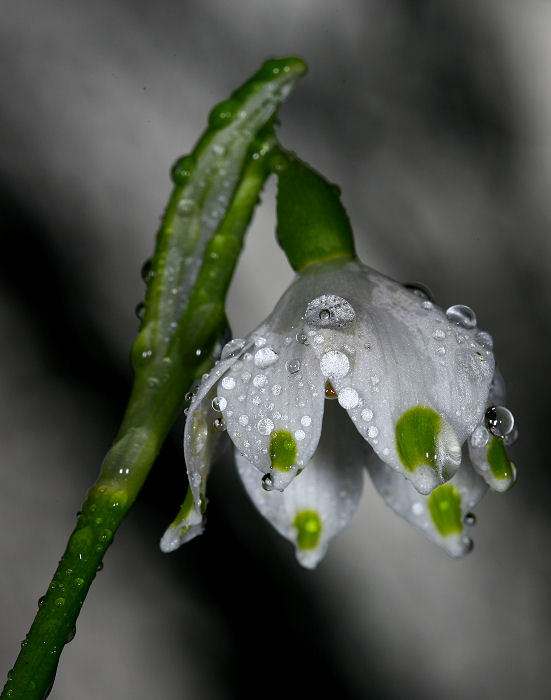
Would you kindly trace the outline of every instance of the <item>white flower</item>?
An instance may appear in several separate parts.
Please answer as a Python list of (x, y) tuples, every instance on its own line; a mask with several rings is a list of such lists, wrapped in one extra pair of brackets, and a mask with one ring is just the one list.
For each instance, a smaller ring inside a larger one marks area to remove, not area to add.
[[(515, 473), (502, 444), (513, 431), (512, 415), (502, 406), (502, 383), (495, 371), (491, 337), (476, 328), (476, 319), (469, 307), (455, 306), (445, 312), (435, 306), (420, 288), (403, 286), (356, 261), (335, 261), (311, 264), (298, 275), (267, 320), (246, 339), (230, 341), (212, 372), (204, 377), (189, 408), (184, 445), (191, 493), (161, 542), (162, 551), (171, 551), (202, 531), (206, 481), (216, 440), (225, 428), (236, 448), (238, 471), (254, 504), (282, 535), (294, 543), (298, 559), (304, 566), (314, 567), (324, 555), (328, 541), (349, 524), (360, 497), (365, 466), (388, 505), (456, 557), (472, 547), (464, 527), (475, 519), (470, 512), (486, 490), (486, 484), (503, 491), (514, 483)], [(461, 447), (468, 440), (468, 453)]]

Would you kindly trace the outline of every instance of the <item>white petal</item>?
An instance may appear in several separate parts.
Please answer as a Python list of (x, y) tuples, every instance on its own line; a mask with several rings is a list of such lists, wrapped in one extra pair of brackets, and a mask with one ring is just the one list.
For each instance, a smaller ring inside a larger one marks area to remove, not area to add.
[[(224, 403), (223, 413), (229, 435), (237, 448), (249, 462), (264, 474), (271, 470), (273, 486), (281, 491), (309, 461), (317, 446), (321, 430), (324, 402), (324, 380), (319, 370), (319, 363), (309, 347), (296, 340), (295, 334), (281, 335), (270, 331), (261, 336), (256, 333), (250, 337), (254, 344), (233, 366), (218, 386), (218, 396)], [(286, 464), (284, 468), (276, 468), (278, 461), (273, 459), (273, 440), (275, 435), (285, 434), (296, 450), (296, 458), (293, 464)]]
[(467, 533), (468, 523), (472, 510), (487, 490), (486, 484), (473, 470), (468, 460), (464, 458), (458, 471), (448, 483), (437, 488), (428, 497), (418, 493), (411, 483), (394, 470), (390, 469), (373, 455), (367, 464), (369, 472), (375, 486), (386, 502), (394, 511), (423, 532), (428, 539), (440, 545), (453, 557), (461, 557), (472, 549), (472, 542)]
[[(449, 321), (444, 312), (397, 283), (356, 262), (310, 265), (288, 291), (286, 295), (293, 295), (295, 308), (301, 303), (303, 307), (303, 331), (310, 340), (310, 346), (319, 358), (322, 371), (337, 393), (341, 404), (347, 409), (357, 428), (383, 461), (410, 479), (420, 492), (427, 493), (453, 475), (460, 464), (460, 446), (481, 420), (494, 367), (493, 353), (476, 341), (476, 329), (467, 329)], [(429, 463), (406, 469), (397, 448), (396, 425), (405, 412), (416, 407), (426, 407), (440, 415), (440, 424)], [(312, 311), (318, 298), (337, 295), (354, 310), (345, 315), (346, 322), (331, 322), (331, 314), (314, 325)], [(278, 320), (281, 325), (288, 322), (288, 309)]]
[(163, 552), (171, 552), (203, 532), (203, 515), (206, 504), (206, 483), (213, 454), (221, 434), (221, 432), (214, 429), (214, 423), (220, 416), (220, 412), (213, 409), (212, 402), (216, 395), (216, 384), (247, 349), (244, 343), (231, 342), (226, 347), (233, 351), (226, 358), (216, 363), (210, 373), (204, 377), (189, 407), (184, 436), (184, 451), (191, 497), (187, 496), (178, 514), (161, 539), (160, 547)]
[(344, 413), (336, 403), (332, 402), (327, 408), (321, 440), (311, 461), (283, 493), (276, 491), (266, 492), (261, 485), (261, 478), (257, 470), (236, 450), (236, 458), (238, 470), (249, 496), (259, 510), (283, 536), (294, 544), (297, 558), (302, 565), (308, 568), (314, 568), (324, 556), (329, 541), (348, 525), (355, 511), (361, 495), (363, 480), (363, 463), (370, 448), (358, 438)]

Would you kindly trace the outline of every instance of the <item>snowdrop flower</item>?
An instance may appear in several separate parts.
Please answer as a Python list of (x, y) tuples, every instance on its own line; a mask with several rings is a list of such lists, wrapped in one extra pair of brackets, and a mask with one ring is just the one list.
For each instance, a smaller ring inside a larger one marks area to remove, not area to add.
[(488, 487), (503, 492), (515, 482), (515, 468), (506, 456), (504, 444), (514, 439), (514, 418), (504, 406), (503, 382), (496, 371), (490, 335), (477, 329), (475, 314), (460, 304), (444, 311), (436, 306), (421, 287), (401, 285), (353, 259), (339, 258), (307, 265), (301, 270), (268, 319), (245, 339), (228, 342), (212, 372), (204, 376), (189, 407), (184, 442), (190, 490), (182, 509), (161, 540), (162, 551), (171, 551), (202, 532), (208, 474), (217, 439), (226, 431), (235, 446), (238, 470), (247, 491), (257, 508), (295, 547), (299, 563), (312, 569), (324, 555), (328, 542), (350, 522), (359, 501), (365, 468), (384, 499), (394, 510), (455, 557), (465, 554), (473, 546), (465, 530), (475, 519), (471, 511)]

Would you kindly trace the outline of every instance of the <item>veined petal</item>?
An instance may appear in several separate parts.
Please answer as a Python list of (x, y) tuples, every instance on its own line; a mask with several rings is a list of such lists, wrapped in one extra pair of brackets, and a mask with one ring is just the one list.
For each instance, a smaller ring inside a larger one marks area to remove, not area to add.
[(248, 352), (244, 353), (218, 385), (218, 398), (224, 405), (222, 410), (229, 434), (236, 447), (253, 466), (264, 474), (270, 472), (271, 487), (282, 491), (308, 462), (317, 447), (321, 430), (324, 401), (324, 381), (316, 358), (309, 348), (297, 341), (294, 335), (283, 335), (269, 331), (263, 335), (256, 333), (249, 337), (255, 342)]
[(322, 435), (316, 452), (304, 470), (283, 492), (273, 491), (267, 492), (262, 488), (258, 470), (236, 450), (236, 458), (239, 474), (251, 499), (263, 516), (269, 520), (279, 533), (294, 544), (298, 561), (307, 568), (314, 568), (324, 556), (329, 541), (347, 526), (353, 516), (361, 495), (363, 480), (363, 463), (370, 448), (358, 438), (342, 410), (333, 402), (327, 406)]
[(464, 459), (455, 475), (445, 484), (436, 488), (428, 496), (420, 495), (410, 482), (403, 478), (399, 473), (384, 464), (373, 454), (367, 464), (368, 470), (375, 486), (386, 502), (394, 511), (423, 532), (428, 539), (440, 545), (453, 557), (460, 557), (472, 550), (472, 541), (466, 533), (466, 528), (476, 521), (471, 511), (487, 490), (486, 484), (473, 470), (468, 460)]
[[(356, 262), (331, 262), (309, 266), (286, 293), (294, 297), (295, 308), (301, 302), (303, 330), (319, 360), (322, 373), (336, 391), (340, 403), (348, 412), (358, 430), (371, 445), (382, 460), (411, 480), (419, 491), (426, 494), (452, 476), (461, 462), (460, 446), (481, 419), (494, 367), (493, 353), (476, 340), (476, 329), (465, 328), (449, 320), (443, 311), (403, 286)], [(402, 418), (402, 427), (418, 422), (424, 425), (423, 431), (409, 430), (396, 434)], [(283, 313), (279, 321), (282, 326), (290, 321)], [(413, 461), (403, 461), (406, 455), (417, 455)], [(321, 306), (317, 316), (311, 312)], [(424, 436), (421, 442), (416, 441), (419, 434)], [(406, 440), (406, 450), (399, 448)], [(331, 303), (341, 305), (334, 310)]]

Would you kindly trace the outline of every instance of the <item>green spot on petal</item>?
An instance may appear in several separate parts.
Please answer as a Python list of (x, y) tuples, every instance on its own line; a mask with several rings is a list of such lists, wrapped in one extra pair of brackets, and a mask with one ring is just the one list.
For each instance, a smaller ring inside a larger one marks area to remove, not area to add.
[(445, 484), (435, 489), (429, 496), (427, 500), (429, 511), (436, 528), (442, 536), (446, 536), (462, 532), (461, 505), (461, 498), (457, 488), (449, 484)]
[(493, 476), (497, 479), (510, 479), (514, 478), (514, 470), (511, 462), (507, 457), (502, 439), (496, 436), (494, 436), (488, 445), (487, 450), (487, 459)]
[(296, 443), (292, 435), (287, 431), (281, 430), (271, 432), (269, 452), (272, 468), (287, 472), (294, 464), (296, 460)]
[(310, 510), (298, 512), (293, 523), (297, 531), (297, 541), (298, 545), (301, 550), (308, 550), (315, 549), (318, 543), (320, 534), (322, 529), (322, 522), (317, 512)]
[(396, 446), (398, 455), (402, 463), (407, 470), (413, 472), (419, 465), (428, 465), (437, 473), (436, 457), (437, 449), (437, 440), (442, 424), (442, 418), (437, 412), (430, 408), (423, 406), (417, 406), (408, 410), (401, 416), (396, 425)]

